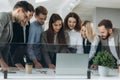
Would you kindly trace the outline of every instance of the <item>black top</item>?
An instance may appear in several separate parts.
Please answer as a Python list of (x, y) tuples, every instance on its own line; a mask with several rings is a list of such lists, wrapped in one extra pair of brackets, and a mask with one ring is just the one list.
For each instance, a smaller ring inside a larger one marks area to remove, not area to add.
[[(13, 66), (12, 64), (13, 67), (15, 65), (13, 64), (20, 63), (23, 65), (25, 65), (24, 58), (24, 57), (28, 57), (27, 58), (26, 62), (27, 61), (29, 60), (27, 52), (27, 44), (26, 46), (28, 39), (29, 31), (30, 23), (27, 24), (29, 25), (25, 26), (26, 28), (25, 32), (26, 36), (26, 40), (24, 44), (24, 33), (23, 28), (19, 23), (15, 22), (13, 24), (13, 37), (10, 50), (11, 52), (10, 59), (12, 56), (13, 63), (12, 61)], [(12, 63), (10, 62), (9, 60), (10, 64)]]
[(86, 45), (85, 44), (85, 39), (83, 39), (83, 46), (84, 52), (85, 54), (89, 54), (91, 46), (91, 44), (88, 40), (87, 38)]

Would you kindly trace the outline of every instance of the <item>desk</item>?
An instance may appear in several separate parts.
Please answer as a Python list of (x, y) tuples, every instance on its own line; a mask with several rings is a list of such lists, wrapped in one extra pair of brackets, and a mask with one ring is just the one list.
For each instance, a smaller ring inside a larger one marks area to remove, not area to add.
[[(33, 69), (32, 74), (27, 74), (26, 75), (25, 70), (16, 71), (16, 73), (8, 73), (8, 79), (6, 80), (88, 80), (86, 75), (57, 75), (53, 72), (55, 71), (51, 69)], [(110, 75), (106, 77), (101, 77), (99, 76), (97, 71), (93, 71), (91, 77), (91, 79), (90, 80), (120, 80), (120, 76), (118, 74), (118, 70), (117, 69), (114, 69), (110, 70)], [(0, 74), (0, 80), (4, 80), (3, 77), (4, 76), (2, 72)]]

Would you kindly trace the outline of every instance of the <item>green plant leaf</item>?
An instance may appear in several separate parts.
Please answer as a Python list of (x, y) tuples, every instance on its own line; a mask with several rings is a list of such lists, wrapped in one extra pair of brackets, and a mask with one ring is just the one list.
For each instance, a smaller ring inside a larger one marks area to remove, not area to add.
[(101, 51), (97, 53), (97, 57), (96, 55), (95, 58), (93, 60), (93, 64), (98, 65), (105, 66), (110, 68), (114, 68), (115, 66), (115, 60), (113, 56), (111, 56), (113, 55), (109, 53), (105, 50), (106, 51)]

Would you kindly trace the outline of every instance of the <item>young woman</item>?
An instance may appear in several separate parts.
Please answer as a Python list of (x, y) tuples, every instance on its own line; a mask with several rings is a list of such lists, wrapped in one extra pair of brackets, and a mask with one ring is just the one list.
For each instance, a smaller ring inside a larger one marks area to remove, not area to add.
[(99, 37), (95, 32), (93, 27), (93, 23), (90, 21), (87, 20), (85, 21), (84, 22), (81, 29), (81, 34), (83, 38), (83, 43), (84, 53), (90, 54), (89, 55), (89, 62), (90, 60), (89, 65), (93, 64), (92, 63), (91, 59), (92, 61), (92, 59), (95, 55), (99, 48), (98, 49), (98, 45), (100, 41)]
[(72, 12), (71, 12), (65, 17), (64, 24), (65, 28), (69, 35), (70, 39), (69, 45), (69, 49), (71, 53), (75, 53), (82, 54), (83, 53), (82, 40), (81, 34), (80, 31), (81, 27), (81, 23), (82, 23), (80, 18), (76, 13)]
[(43, 32), (41, 36), (42, 50), (43, 55), (45, 62), (49, 68), (55, 68), (56, 58), (56, 53), (67, 52), (67, 45), (66, 45), (69, 39), (69, 38), (65, 32), (64, 33), (64, 29), (62, 19), (58, 14), (52, 14), (49, 21), (49, 27), (47, 31)]

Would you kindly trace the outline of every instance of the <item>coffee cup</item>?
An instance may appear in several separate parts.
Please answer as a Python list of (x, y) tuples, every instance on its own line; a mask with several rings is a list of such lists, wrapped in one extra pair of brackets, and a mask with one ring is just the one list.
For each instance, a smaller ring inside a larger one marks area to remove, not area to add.
[(33, 67), (32, 63), (26, 63), (25, 67), (27, 75), (28, 74), (32, 74), (32, 67)]

